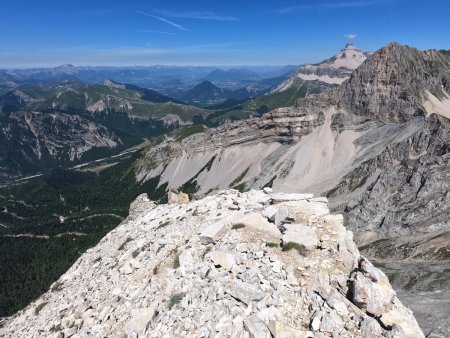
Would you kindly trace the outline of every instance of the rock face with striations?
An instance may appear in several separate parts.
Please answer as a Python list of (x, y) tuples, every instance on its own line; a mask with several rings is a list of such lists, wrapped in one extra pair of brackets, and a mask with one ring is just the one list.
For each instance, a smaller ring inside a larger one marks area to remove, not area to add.
[[(0, 335), (4, 337), (275, 337), (424, 337), (410, 311), (401, 304), (385, 275), (360, 254), (352, 239), (352, 233), (344, 228), (342, 215), (329, 214), (326, 198), (313, 199), (311, 195), (274, 193), (269, 189), (244, 193), (231, 189), (197, 201), (184, 204), (156, 205), (142, 195), (131, 205), (129, 218), (109, 234), (95, 247), (89, 250), (41, 297), (4, 323)], [(302, 237), (289, 236), (289, 242), (283, 242), (284, 234), (289, 231), (302, 233)], [(302, 245), (305, 240), (309, 247)]]

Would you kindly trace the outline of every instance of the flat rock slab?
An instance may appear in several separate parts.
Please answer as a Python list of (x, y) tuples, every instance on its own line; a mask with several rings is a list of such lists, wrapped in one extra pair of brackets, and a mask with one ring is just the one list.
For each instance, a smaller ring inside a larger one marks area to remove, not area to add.
[(306, 338), (307, 336), (306, 332), (301, 330), (296, 329), (283, 323), (279, 321), (269, 321), (268, 327), (273, 337), (280, 338)]
[(271, 194), (271, 198), (274, 202), (279, 203), (279, 202), (292, 201), (307, 200), (313, 198), (313, 194), (289, 193), (291, 194), (279, 193), (273, 193), (275, 194)]
[(284, 243), (288, 243), (291, 242), (299, 244), (304, 246), (309, 250), (314, 249), (318, 243), (318, 239), (316, 234), (313, 229), (305, 225), (301, 224), (284, 224), (286, 230), (282, 238)]
[(231, 229), (231, 224), (236, 223), (244, 215), (241, 213), (235, 213), (225, 218), (211, 224), (200, 233), (200, 241), (204, 244), (214, 243), (218, 241), (227, 231)]
[(259, 213), (250, 213), (245, 215), (244, 215), (240, 221), (240, 223), (242, 223), (256, 230), (258, 230), (269, 234), (275, 237), (280, 238), (281, 238), (281, 233), (278, 228), (274, 224), (269, 222), (264, 216)]
[(293, 200), (285, 202), (280, 205), (285, 206), (292, 208), (296, 210), (301, 210), (301, 214), (305, 217), (316, 216), (321, 217), (319, 216), (329, 215), (330, 211), (327, 203), (313, 201), (304, 199), (305, 200)]
[(251, 338), (270, 338), (272, 337), (270, 332), (264, 322), (255, 315), (247, 317), (244, 321), (244, 326), (246, 330), (249, 334)]
[(131, 312), (131, 319), (125, 326), (125, 333), (130, 334), (133, 332), (138, 333), (143, 333), (146, 328), (148, 324), (153, 318), (155, 314), (155, 310), (152, 306), (148, 308), (134, 309)]
[(254, 301), (258, 301), (264, 298), (265, 294), (264, 292), (256, 290), (254, 286), (237, 280), (232, 282), (227, 283), (224, 287), (224, 291), (231, 296), (236, 299), (246, 304), (247, 306), (250, 302)]

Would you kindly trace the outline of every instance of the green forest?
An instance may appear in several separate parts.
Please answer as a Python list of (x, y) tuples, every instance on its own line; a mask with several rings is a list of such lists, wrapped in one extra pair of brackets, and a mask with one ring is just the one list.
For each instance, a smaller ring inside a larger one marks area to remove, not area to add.
[(159, 186), (159, 176), (141, 184), (135, 182), (135, 164), (137, 153), (113, 166), (98, 173), (58, 169), (50, 171), (42, 176), (24, 182), (11, 184), (0, 188), (0, 300), (0, 317), (11, 315), (47, 290), (78, 258), (84, 251), (93, 246), (108, 232), (115, 227), (127, 216), (130, 203), (140, 194), (146, 192), (154, 201), (167, 202), (166, 185)]

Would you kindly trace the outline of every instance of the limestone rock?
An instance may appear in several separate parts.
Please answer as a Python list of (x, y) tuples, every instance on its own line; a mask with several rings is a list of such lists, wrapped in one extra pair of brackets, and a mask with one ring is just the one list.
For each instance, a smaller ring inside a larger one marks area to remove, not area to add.
[(155, 309), (151, 307), (148, 308), (134, 309), (131, 312), (131, 318), (125, 326), (125, 331), (128, 335), (134, 332), (140, 334), (142, 334), (145, 330), (150, 321), (152, 320), (155, 314)]
[(274, 338), (306, 338), (306, 332), (291, 327), (281, 322), (277, 321), (269, 321), (268, 327), (271, 333)]
[(259, 213), (253, 212), (255, 213), (250, 213), (243, 216), (240, 222), (253, 229), (259, 231), (267, 233), (277, 238), (278, 238), (282, 235), (281, 234), (278, 228), (272, 223), (268, 222), (266, 218), (260, 213)]
[(189, 201), (189, 197), (186, 193), (180, 192), (180, 193), (170, 190), (169, 189), (168, 196), (168, 202), (169, 204), (184, 203), (188, 203)]
[(255, 287), (247, 283), (239, 281), (233, 281), (224, 285), (224, 291), (231, 296), (236, 299), (248, 305), (253, 301), (257, 301), (263, 299), (265, 295), (265, 293), (256, 289)]
[(260, 320), (257, 316), (248, 316), (244, 321), (244, 325), (251, 338), (271, 338), (271, 335), (269, 330), (265, 324), (265, 323)]
[(395, 296), (395, 292), (392, 288), (385, 274), (378, 269), (377, 269), (368, 261), (364, 258), (361, 258), (359, 264), (359, 270), (353, 272), (351, 279), (352, 280), (351, 289), (352, 301), (359, 307), (374, 315), (379, 315), (384, 312), (385, 307), (392, 303)]
[(219, 251), (214, 251), (209, 254), (209, 256), (213, 262), (215, 266), (220, 266), (227, 270), (231, 270), (232, 267), (236, 265), (236, 260), (235, 256), (231, 252), (227, 252), (221, 251), (217, 250)]
[(304, 246), (308, 249), (314, 249), (318, 243), (318, 239), (316, 234), (313, 229), (303, 224), (287, 224), (283, 226), (287, 229), (286, 230), (282, 238), (284, 243), (288, 243), (291, 242), (299, 244)]

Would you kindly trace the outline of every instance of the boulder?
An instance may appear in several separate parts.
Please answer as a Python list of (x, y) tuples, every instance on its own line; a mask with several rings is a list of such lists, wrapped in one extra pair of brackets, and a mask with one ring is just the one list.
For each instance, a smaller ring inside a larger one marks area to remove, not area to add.
[(280, 238), (281, 234), (278, 228), (274, 224), (269, 222), (264, 216), (259, 213), (254, 212), (245, 215), (241, 218), (240, 223), (242, 223), (249, 227), (259, 231), (267, 233), (275, 237)]
[(189, 203), (189, 196), (185, 193), (181, 192), (179, 193), (175, 191), (170, 190), (168, 193), (168, 204), (185, 203)]
[(380, 320), (384, 327), (390, 328), (395, 327), (401, 332), (401, 337), (408, 338), (423, 338), (424, 336), (414, 317), (413, 318), (412, 313), (403, 307), (396, 307), (381, 315)]
[(379, 315), (383, 313), (386, 306), (392, 303), (395, 296), (395, 292), (392, 288), (386, 275), (380, 270), (376, 268), (368, 261), (364, 258), (361, 258), (359, 262), (359, 268), (353, 272), (350, 279), (351, 283), (350, 289), (352, 302), (360, 308), (373, 315)]

